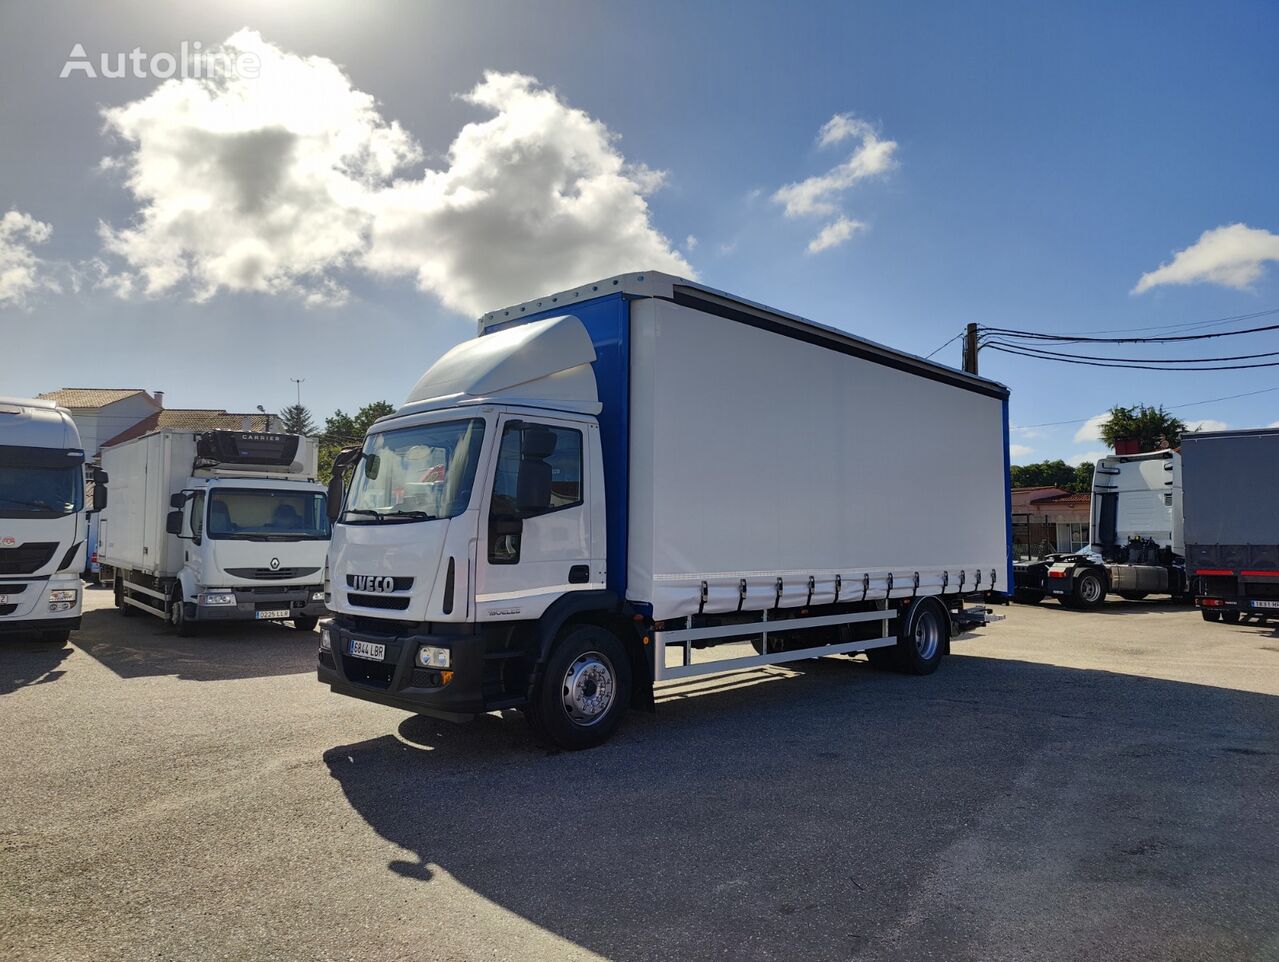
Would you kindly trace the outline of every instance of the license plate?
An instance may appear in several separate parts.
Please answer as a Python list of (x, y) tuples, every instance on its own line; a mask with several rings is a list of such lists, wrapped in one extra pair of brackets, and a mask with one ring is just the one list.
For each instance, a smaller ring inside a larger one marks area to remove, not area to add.
[(384, 660), (385, 652), (385, 644), (375, 643), (352, 639), (349, 645), (349, 655), (368, 660), (380, 661)]
[(1279, 602), (1275, 601), (1265, 601), (1255, 600), (1251, 602), (1251, 606), (1255, 608), (1263, 608), (1272, 609), (1279, 608)]
[(280, 619), (289, 618), (291, 613), (288, 609), (277, 609), (275, 610), (265, 610), (256, 612), (255, 617), (259, 620)]
[(0, 594), (0, 604), (5, 604), (9, 603), (9, 596), (6, 594)]

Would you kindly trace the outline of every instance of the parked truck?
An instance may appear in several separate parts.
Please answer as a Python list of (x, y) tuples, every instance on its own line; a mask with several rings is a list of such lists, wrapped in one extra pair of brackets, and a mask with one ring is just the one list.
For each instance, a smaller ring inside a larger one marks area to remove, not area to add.
[(342, 453), (328, 494), (335, 529), (329, 557), (333, 619), (321, 625), (317, 677), (337, 693), (459, 722), (495, 709), (520, 708), (541, 740), (573, 750), (606, 740), (628, 707), (652, 708), (655, 683), (822, 656), (865, 652), (874, 663), (921, 675), (935, 670), (954, 633), (987, 621), (986, 595), (1010, 590), (1007, 388), (689, 281), (648, 272), (618, 276), (483, 316), (477, 337), (451, 350), (426, 371), (397, 412), (373, 424), (362, 446)]
[(1194, 600), (1205, 620), (1235, 624), (1244, 615), (1263, 618), (1279, 617), (1279, 498), (1273, 485), (1279, 466), (1279, 431), (1272, 429), (1197, 432), (1183, 435), (1186, 561), (1192, 576)]
[(100, 519), (99, 550), (105, 580), (113, 580), (117, 607), (125, 617), (141, 610), (165, 619), (180, 635), (191, 636), (202, 622), (231, 620), (290, 621), (299, 630), (312, 630), (325, 609), (323, 571), (330, 529), (325, 487), (317, 483), (316, 439), (284, 434), (164, 429), (104, 449), (102, 459), (111, 480), (111, 503)]
[(1181, 456), (1175, 451), (1165, 450), (1131, 455), (1110, 455), (1095, 463), (1090, 516), (1090, 544), (1078, 551), (1049, 554), (1045, 559), (1015, 563), (1013, 573), (1015, 602), (1035, 604), (1051, 596), (1067, 607), (1094, 609), (1103, 605), (1109, 592), (1128, 600), (1141, 600), (1151, 594), (1167, 594), (1179, 599), (1187, 599), (1189, 589), (1183, 540)]
[[(64, 643), (81, 624), (82, 594), (80, 575), (85, 556), (86, 526), (85, 504), (86, 466), (78, 430), (68, 411), (47, 400), (0, 397), (0, 633), (30, 632), (47, 641)], [(94, 510), (105, 505), (104, 473), (89, 468), (96, 484)]]

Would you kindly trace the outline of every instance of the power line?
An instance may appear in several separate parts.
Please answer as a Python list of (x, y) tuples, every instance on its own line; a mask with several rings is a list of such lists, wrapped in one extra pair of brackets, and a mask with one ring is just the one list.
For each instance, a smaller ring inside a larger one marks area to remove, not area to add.
[(958, 334), (948, 340), (939, 347), (929, 354), (924, 356), (925, 361), (931, 358), (952, 343), (964, 336), (965, 332), (961, 330)]
[[(1061, 335), (1001, 328), (982, 327), (983, 335), (1010, 337), (1023, 340), (1071, 343), (1164, 343), (1194, 341), (1279, 330), (1279, 324), (1275, 324), (1239, 330), (1185, 335), (1123, 338), (1088, 337), (1079, 335)], [(1252, 316), (1279, 314), (1278, 307)]]
[(1115, 333), (1124, 333), (1155, 330), (1181, 330), (1217, 326), (1274, 314), (1278, 309), (1269, 309), (1261, 311), (1236, 315), (1204, 321), (1195, 321), (1126, 328), (1077, 331), (1076, 335), (1085, 335)]
[[(1040, 355), (1004, 347), (993, 347), (990, 349), (1010, 354), (1053, 361), (1061, 363), (1133, 370), (1185, 371), (1185, 368), (1169, 367), (1165, 365), (1134, 364), (1065, 358), (1046, 358)], [(1237, 370), (1274, 367), (1279, 366), (1279, 361), (1253, 364), (1211, 366), (1194, 368), (1195, 371)]]
[(1025, 352), (1034, 352), (1033, 356), (1040, 356), (1046, 359), (1083, 359), (1141, 364), (1145, 362), (1175, 364), (1199, 364), (1213, 362), (1256, 359), (1261, 358), (1279, 356), (1279, 351), (1242, 355), (1199, 358), (1126, 358), (1068, 353), (1058, 352), (1023, 344), (1016, 344), (999, 341), (992, 341), (983, 346), (993, 349), (1010, 348)]
[[(1166, 406), (1168, 410), (1173, 410), (1193, 406), (1243, 398), (1279, 391), (1279, 386), (1232, 395), (1175, 404)], [(1097, 415), (1090, 415), (1084, 417), (1051, 422), (1044, 422), (1027, 425), (1010, 425), (1010, 429), (1026, 429), (1082, 423)]]

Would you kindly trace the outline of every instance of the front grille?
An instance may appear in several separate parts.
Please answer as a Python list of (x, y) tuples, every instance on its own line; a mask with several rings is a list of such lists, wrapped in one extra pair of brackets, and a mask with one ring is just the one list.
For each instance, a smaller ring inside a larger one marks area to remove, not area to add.
[(319, 572), (319, 567), (294, 567), (273, 569), (269, 568), (229, 568), (225, 569), (228, 574), (234, 577), (252, 580), (268, 581), (273, 580), (286, 580), (307, 577)]
[(387, 610), (405, 610), (409, 607), (410, 599), (406, 597), (397, 597), (381, 595), (360, 594), (350, 593), (348, 597), (349, 604), (357, 606)]
[(394, 672), (394, 665), (369, 661), (344, 656), (343, 661), (344, 672), (347, 678), (354, 683), (381, 689), (389, 688)]
[(13, 614), (17, 609), (17, 604), (7, 604), (5, 605), (0, 605), (0, 616), (5, 616)]
[(50, 562), (57, 548), (57, 542), (38, 542), (25, 544), (17, 547), (0, 549), (0, 574), (18, 575), (34, 573)]
[[(397, 592), (408, 591), (412, 588), (414, 581), (413, 577), (392, 577), (393, 586), (392, 590)], [(348, 588), (358, 588), (357, 581), (364, 577), (351, 574), (346, 575), (346, 584)]]
[(0, 583), (0, 595), (10, 595), (19, 594), (25, 591), (28, 585), (24, 583), (12, 584), (8, 584)]

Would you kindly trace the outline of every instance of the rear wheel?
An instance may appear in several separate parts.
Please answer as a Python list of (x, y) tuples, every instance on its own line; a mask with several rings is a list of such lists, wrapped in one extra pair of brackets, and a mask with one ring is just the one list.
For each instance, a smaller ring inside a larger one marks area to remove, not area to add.
[(946, 649), (950, 625), (948, 612), (936, 599), (926, 598), (915, 602), (899, 616), (898, 640), (896, 646), (868, 650), (866, 654), (872, 665), (911, 674), (928, 675), (936, 670)]
[(1032, 605), (1038, 604), (1043, 600), (1045, 596), (1044, 592), (1031, 589), (1014, 589), (1013, 601), (1017, 603)]
[(1221, 613), (1215, 610), (1201, 609), (1201, 614), (1204, 621), (1209, 622), (1219, 622), (1221, 619)]
[(572, 627), (556, 644), (544, 669), (540, 683), (525, 711), (525, 716), (537, 739), (545, 745), (571, 750), (593, 747), (607, 740), (620, 722), (629, 704), (631, 684), (630, 658), (620, 640), (607, 630), (593, 625)]
[(1148, 592), (1142, 591), (1122, 591), (1118, 592), (1121, 598), (1130, 601), (1139, 601), (1144, 599), (1148, 596)]
[(114, 596), (115, 604), (119, 612), (122, 617), (132, 617), (136, 612), (135, 608), (125, 602), (125, 590), (122, 577), (117, 572), (114, 583)]
[(1074, 606), (1087, 610), (1097, 609), (1104, 604), (1106, 593), (1105, 581), (1100, 573), (1094, 570), (1086, 570), (1075, 577), (1074, 581), (1073, 598)]
[(1223, 623), (1228, 624), (1238, 624), (1241, 617), (1241, 613), (1237, 611), (1223, 611), (1220, 616)]

